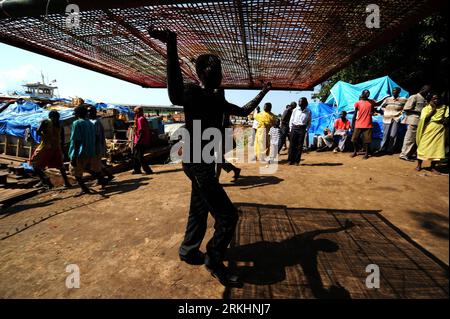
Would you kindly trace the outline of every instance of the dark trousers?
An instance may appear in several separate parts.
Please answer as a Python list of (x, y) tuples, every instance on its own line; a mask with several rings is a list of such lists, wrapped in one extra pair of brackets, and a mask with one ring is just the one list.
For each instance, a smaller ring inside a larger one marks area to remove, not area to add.
[(215, 220), (214, 226), (215, 230), (213, 236), (207, 244), (207, 252), (205, 264), (210, 267), (215, 267), (223, 261), (226, 250), (232, 239), (238, 219), (238, 214), (236, 209), (215, 176), (215, 164), (191, 163), (189, 164), (183, 164), (183, 170), (192, 182), (192, 189), (189, 215), (184, 239), (179, 250), (181, 256), (188, 257), (199, 249), (206, 232), (208, 215), (210, 212)]
[(225, 170), (227, 173), (238, 170), (238, 168), (236, 166), (229, 162), (224, 159), (223, 158), (223, 163), (219, 163), (218, 165), (220, 168), (221, 169)]
[(289, 126), (287, 125), (281, 125), (280, 130), (281, 133), (280, 136), (278, 148), (278, 152), (280, 152), (282, 149), (283, 145), (287, 144), (286, 143), (286, 138), (290, 139), (289, 136)]
[(151, 168), (150, 167), (146, 162), (144, 158), (145, 151), (146, 147), (144, 145), (140, 144), (136, 144), (134, 147), (133, 154), (133, 167), (135, 172), (141, 172), (141, 166), (143, 171), (147, 173), (151, 172)]
[(303, 149), (304, 142), (306, 134), (306, 126), (298, 126), (296, 127), (294, 126), (291, 131), (290, 142), (290, 146), (289, 150), (288, 161), (291, 163), (300, 163)]

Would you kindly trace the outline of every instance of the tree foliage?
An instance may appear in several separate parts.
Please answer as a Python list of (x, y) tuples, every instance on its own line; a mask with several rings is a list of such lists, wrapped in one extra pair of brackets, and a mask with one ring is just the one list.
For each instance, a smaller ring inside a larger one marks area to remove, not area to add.
[(448, 76), (449, 72), (448, 51), (448, 13), (440, 13), (424, 19), (414, 27), (403, 33), (390, 43), (377, 49), (369, 55), (365, 56), (346, 67), (321, 84), (320, 91), (312, 96), (323, 101), (328, 97), (331, 87), (340, 80), (351, 83), (357, 83), (383, 76), (388, 75), (396, 82), (411, 93), (415, 93), (425, 84), (431, 84), (436, 92), (443, 93), (448, 102), (449, 87)]

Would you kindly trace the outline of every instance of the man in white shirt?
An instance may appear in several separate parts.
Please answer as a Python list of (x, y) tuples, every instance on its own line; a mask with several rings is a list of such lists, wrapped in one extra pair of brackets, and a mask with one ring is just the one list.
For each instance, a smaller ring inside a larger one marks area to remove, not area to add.
[(307, 108), (308, 102), (306, 98), (302, 97), (299, 101), (299, 105), (293, 111), (290, 120), (289, 125), (291, 137), (291, 140), (288, 158), (289, 165), (298, 165), (300, 164), (304, 141), (307, 133), (311, 125), (311, 119), (312, 115), (310, 110)]

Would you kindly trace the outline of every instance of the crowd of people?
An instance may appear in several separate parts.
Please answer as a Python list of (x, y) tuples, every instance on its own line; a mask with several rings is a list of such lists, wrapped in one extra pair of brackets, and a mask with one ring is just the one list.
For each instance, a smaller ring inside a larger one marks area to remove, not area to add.
[[(287, 147), (285, 140), (289, 138), (288, 165), (299, 165), (313, 114), (308, 108), (308, 101), (305, 97), (288, 105), (279, 120), (271, 111), (272, 103), (265, 103), (261, 112), (256, 108), (271, 88), (271, 83), (266, 83), (257, 96), (244, 106), (239, 107), (226, 101), (224, 91), (220, 87), (222, 80), (222, 68), (220, 58), (212, 54), (201, 55), (194, 61), (200, 84), (184, 84), (177, 51), (177, 36), (175, 32), (150, 29), (150, 36), (163, 42), (167, 48), (167, 82), (169, 98), (173, 104), (183, 106), (185, 115), (185, 128), (192, 137), (196, 136), (193, 122), (200, 121), (202, 133), (208, 128), (216, 128), (223, 132), (229, 125), (230, 116), (246, 117), (256, 110), (253, 126), (254, 132), (252, 140), (257, 160), (270, 162), (275, 161), (278, 154)], [(400, 88), (395, 88), (391, 96), (377, 103), (369, 98), (369, 90), (363, 90), (359, 101), (355, 103), (352, 124), (347, 118), (346, 112), (341, 112), (332, 129), (328, 129), (320, 139), (321, 151), (330, 150), (341, 152), (346, 150), (348, 137), (351, 136), (353, 147), (352, 157), (356, 157), (360, 148), (364, 148), (364, 159), (369, 158), (373, 131), (373, 117), (377, 105), (384, 115), (384, 136), (378, 155), (394, 152), (401, 143), (400, 133), (403, 125), (408, 125), (399, 158), (410, 161), (418, 159), (417, 171), (422, 169), (422, 161), (430, 160), (434, 171), (436, 162), (445, 158), (445, 133), (448, 126), (449, 111), (437, 94), (430, 95), (431, 87), (425, 86), (421, 91), (407, 99), (399, 98)], [(239, 214), (218, 179), (221, 170), (234, 171), (235, 179), (239, 178), (240, 169), (225, 161), (220, 165), (200, 158), (200, 162), (193, 160), (197, 154), (190, 153), (183, 160), (182, 166), (191, 186), (191, 199), (184, 238), (179, 249), (179, 259), (191, 265), (205, 265), (207, 270), (225, 286), (234, 287), (242, 286), (242, 280), (224, 264), (225, 254), (235, 231)], [(96, 113), (92, 107), (81, 105), (74, 109), (76, 120), (72, 125), (69, 153), (71, 173), (76, 179), (81, 189), (81, 194), (91, 193), (81, 178), (84, 172), (91, 173), (102, 187), (113, 178), (102, 165), (101, 158), (104, 154), (105, 147), (101, 124), (96, 118)], [(44, 167), (57, 167), (65, 176), (62, 157), (62, 143), (58, 115), (51, 111), (49, 120), (44, 121), (39, 131), (42, 141), (31, 161), (43, 184), (51, 186), (43, 171)], [(135, 162), (134, 173), (153, 173), (146, 163), (143, 154), (149, 138), (149, 125), (143, 114), (142, 109), (136, 108), (135, 128), (133, 141)], [(207, 221), (209, 213), (215, 218), (214, 234), (207, 244), (205, 253), (199, 250), (207, 229)], [(190, 140), (189, 149), (193, 150), (194, 143), (201, 142), (201, 151), (210, 141), (202, 137), (201, 141)]]
[[(97, 114), (97, 109), (93, 106), (83, 102), (74, 108), (75, 120), (72, 124), (68, 152), (68, 158), (70, 162), (69, 171), (76, 181), (81, 190), (76, 196), (92, 193), (91, 189), (84, 183), (83, 174), (87, 173), (96, 179), (98, 184), (103, 188), (115, 177), (103, 164), (103, 160), (107, 155), (107, 148), (104, 128)], [(30, 160), (30, 164), (40, 180), (36, 187), (43, 186), (50, 189), (54, 187), (50, 179), (44, 172), (44, 168), (55, 168), (59, 170), (64, 181), (64, 188), (71, 187), (64, 164), (65, 136), (63, 127), (60, 122), (60, 115), (55, 109), (49, 112), (48, 119), (43, 120), (36, 133), (41, 137), (41, 141), (35, 150)], [(144, 116), (142, 107), (134, 108), (135, 116), (133, 143), (133, 174), (152, 174), (152, 170), (144, 158), (145, 151), (150, 141), (150, 125)]]
[[(399, 158), (408, 161), (418, 161), (417, 170), (421, 171), (423, 161), (431, 161), (430, 171), (438, 173), (435, 168), (436, 164), (446, 158), (446, 146), (448, 142), (448, 125), (449, 111), (447, 106), (443, 104), (439, 95), (431, 93), (430, 85), (425, 85), (418, 93), (406, 98), (400, 96), (401, 90), (398, 86), (393, 89), (391, 95), (378, 102), (370, 99), (370, 90), (363, 90), (359, 100), (355, 103), (352, 121), (348, 120), (346, 111), (340, 112), (339, 118), (335, 120), (332, 130), (326, 126), (322, 135), (316, 136), (314, 144), (318, 152), (332, 151), (336, 153), (352, 149), (351, 157), (356, 157), (361, 149), (365, 152), (363, 159), (368, 159), (372, 153), (376, 156), (396, 153), (401, 150)], [(289, 139), (288, 161), (289, 165), (299, 165), (303, 151), (306, 147), (305, 139), (311, 124), (311, 112), (308, 108), (308, 101), (304, 97), (299, 100), (299, 106), (295, 101), (288, 105), (279, 119), (271, 113), (272, 104), (268, 103), (264, 104), (264, 111), (255, 110), (253, 126), (254, 132), (254, 143), (256, 158), (262, 161), (273, 162), (276, 154), (286, 149), (286, 139)], [(375, 153), (371, 148), (373, 137), (373, 117), (377, 112), (383, 114), (383, 137), (379, 148)], [(349, 136), (352, 143), (348, 143)]]

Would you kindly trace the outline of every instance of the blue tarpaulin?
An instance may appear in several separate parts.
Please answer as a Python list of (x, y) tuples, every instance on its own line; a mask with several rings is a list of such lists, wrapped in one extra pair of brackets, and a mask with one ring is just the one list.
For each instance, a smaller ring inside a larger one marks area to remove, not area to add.
[[(366, 89), (370, 90), (370, 98), (380, 102), (386, 97), (392, 95), (392, 89), (399, 86), (401, 90), (400, 96), (404, 97), (408, 97), (409, 93), (398, 85), (388, 76), (385, 76), (380, 78), (356, 84), (351, 84), (340, 81), (333, 86), (330, 94), (325, 103), (310, 103), (308, 106), (312, 112), (312, 123), (309, 132), (309, 142), (312, 143), (315, 135), (323, 135), (323, 130), (327, 127), (332, 131), (336, 119), (338, 118), (341, 111), (345, 111), (349, 112), (347, 118), (352, 121), (354, 109), (354, 104), (358, 101), (362, 91)], [(383, 115), (373, 116), (373, 139), (382, 139), (383, 135)]]
[(330, 105), (323, 103), (309, 103), (308, 107), (311, 111), (312, 115), (311, 126), (309, 130), (309, 142), (311, 146), (315, 135), (322, 135), (325, 128), (327, 127), (332, 130), (333, 125), (336, 118), (336, 109)]
[(41, 112), (41, 109), (39, 105), (35, 103), (28, 101), (23, 101), (25, 102), (21, 103), (16, 102), (11, 104), (4, 110), (0, 114), (0, 118), (2, 118), (8, 116), (8, 117), (29, 113)]
[(119, 113), (123, 113), (127, 115), (129, 120), (133, 119), (134, 115), (134, 112), (129, 109), (129, 108), (125, 106), (112, 104), (101, 103), (97, 103), (93, 105), (95, 106), (97, 110), (114, 109), (116, 109)]
[(397, 84), (388, 76), (383, 77), (379, 78), (356, 84), (352, 84), (341, 81), (338, 82), (331, 88), (329, 96), (325, 102), (327, 104), (336, 106), (338, 111), (345, 111), (349, 112), (354, 110), (354, 104), (358, 101), (362, 91), (366, 89), (370, 91), (370, 98), (379, 101), (383, 100), (386, 97), (392, 95), (392, 89), (399, 86), (401, 90), (400, 96), (405, 97), (409, 97), (409, 93)]
[[(43, 109), (33, 102), (27, 101), (22, 104), (15, 103), (8, 106), (0, 115), (0, 134), (15, 136), (24, 138), (26, 134), (26, 130), (29, 129), (31, 136), (36, 142), (40, 142), (40, 138), (36, 132), (43, 119), (48, 119), (49, 110)], [(59, 110), (61, 120), (65, 120), (73, 117), (73, 109), (66, 109), (64, 110)]]

